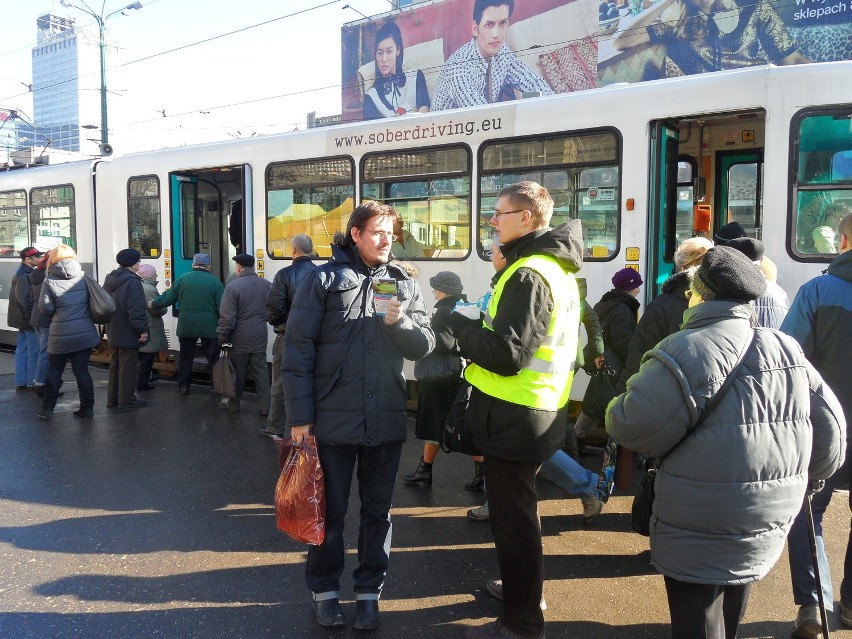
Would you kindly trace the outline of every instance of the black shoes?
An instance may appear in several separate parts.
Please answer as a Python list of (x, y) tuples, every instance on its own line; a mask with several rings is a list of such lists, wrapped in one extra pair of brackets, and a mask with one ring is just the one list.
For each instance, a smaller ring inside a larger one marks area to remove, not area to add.
[(427, 486), (431, 486), (432, 482), (432, 464), (426, 463), (421, 456), (418, 467), (415, 471), (403, 477), (404, 481), (410, 484), (416, 484), (421, 483)]
[(137, 387), (138, 392), (139, 391), (148, 391), (153, 390), (157, 387), (156, 386), (150, 383), (146, 383)]
[(484, 462), (475, 461), (475, 474), (473, 480), (470, 482), (465, 484), (464, 488), (469, 491), (480, 491), (484, 489), (485, 480), (484, 471)]
[(80, 408), (72, 413), (75, 418), (91, 418), (95, 415), (93, 409), (86, 409)]
[(340, 606), (339, 599), (335, 598), (313, 602), (316, 623), (321, 626), (326, 627), (339, 627), (345, 624), (343, 613)]
[(178, 394), (181, 396), (187, 396), (190, 394), (190, 390), (188, 386), (179, 386), (178, 389)]
[(379, 627), (379, 610), (378, 599), (358, 599), (356, 602), (356, 611), (353, 626), (354, 630), (373, 630)]
[(284, 434), (283, 432), (277, 432), (277, 430), (268, 424), (267, 426), (259, 428), (259, 433), (264, 436), (268, 436), (270, 437), (275, 436), (283, 438)]

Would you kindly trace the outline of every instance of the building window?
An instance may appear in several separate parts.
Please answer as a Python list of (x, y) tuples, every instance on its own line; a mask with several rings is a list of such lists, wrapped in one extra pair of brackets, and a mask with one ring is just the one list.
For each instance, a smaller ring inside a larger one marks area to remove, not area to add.
[(10, 256), (19, 257), (18, 252), (29, 244), (27, 216), (26, 192), (22, 190), (13, 191), (0, 192), (0, 256)]
[(60, 243), (67, 244), (76, 250), (75, 207), (75, 199), (73, 185), (65, 185), (37, 188), (33, 188), (30, 193), (30, 206), (31, 216), (30, 221), (31, 235), (35, 240), (34, 244), (42, 248), (51, 248)]
[(143, 258), (156, 258), (160, 256), (162, 251), (161, 232), (161, 217), (159, 180), (156, 176), (132, 177), (128, 182), (128, 220), (129, 246), (139, 251)]

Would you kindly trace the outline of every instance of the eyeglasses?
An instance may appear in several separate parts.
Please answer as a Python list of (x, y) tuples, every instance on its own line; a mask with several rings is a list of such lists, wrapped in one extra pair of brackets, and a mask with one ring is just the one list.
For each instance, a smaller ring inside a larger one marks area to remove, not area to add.
[(397, 240), (397, 236), (391, 232), (387, 231), (378, 231), (370, 229), (361, 229), (361, 232), (366, 232), (371, 234), (374, 238), (378, 236), (380, 240), (384, 240), (393, 241)]
[(499, 220), (501, 216), (518, 213), (523, 213), (527, 209), (519, 209), (517, 210), (501, 212), (496, 210), (493, 211), (493, 217)]
[(693, 290), (689, 289), (687, 289), (684, 293), (685, 296), (688, 301), (691, 300), (691, 299), (693, 295)]

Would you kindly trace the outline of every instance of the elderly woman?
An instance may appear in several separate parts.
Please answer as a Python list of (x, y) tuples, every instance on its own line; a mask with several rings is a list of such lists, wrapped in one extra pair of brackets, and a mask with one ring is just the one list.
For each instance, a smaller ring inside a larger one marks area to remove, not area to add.
[[(137, 391), (147, 391), (155, 388), (150, 379), (154, 363), (159, 352), (168, 350), (168, 342), (165, 332), (163, 316), (167, 312), (167, 308), (146, 308), (147, 318), (150, 330), (148, 342), (140, 347)], [(159, 296), (157, 287), (158, 281), (158, 275), (154, 264), (144, 263), (139, 266), (137, 273), (141, 279), (147, 303)]]
[[(752, 584), (766, 575), (781, 555), (789, 528), (801, 507), (810, 479), (828, 478), (842, 465), (845, 452), (845, 423), (839, 403), (792, 338), (771, 330), (753, 327), (751, 302), (763, 293), (767, 285), (757, 266), (736, 249), (723, 246), (709, 249), (693, 275), (683, 329), (665, 339), (644, 356), (640, 370), (628, 382), (626, 392), (609, 403), (606, 416), (607, 431), (620, 445), (658, 459), (653, 510), (650, 525), (652, 563), (665, 577), (674, 639), (733, 638), (745, 609)], [(736, 372), (728, 388), (713, 401), (732, 371)]]

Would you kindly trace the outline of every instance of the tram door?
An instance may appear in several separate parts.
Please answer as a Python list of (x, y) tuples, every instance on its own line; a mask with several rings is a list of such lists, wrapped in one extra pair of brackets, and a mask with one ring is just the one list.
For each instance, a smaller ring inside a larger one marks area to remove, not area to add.
[(648, 219), (648, 228), (647, 273), (645, 290), (646, 302), (659, 294), (661, 286), (671, 274), (673, 256), (677, 246), (678, 162), (679, 130), (665, 122), (660, 121), (651, 124), (651, 147), (650, 193)]
[(172, 282), (191, 270), (193, 255), (198, 252), (210, 252), (204, 250), (203, 233), (202, 225), (197, 211), (198, 203), (198, 178), (188, 175), (170, 174), (171, 209), (172, 261)]
[(717, 152), (715, 175), (717, 176), (714, 197), (719, 212), (714, 221), (714, 231), (731, 222), (737, 222), (742, 225), (748, 236), (761, 239), (762, 215), (763, 155), (762, 150)]

